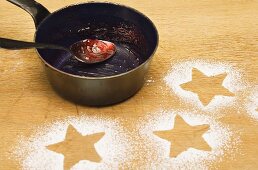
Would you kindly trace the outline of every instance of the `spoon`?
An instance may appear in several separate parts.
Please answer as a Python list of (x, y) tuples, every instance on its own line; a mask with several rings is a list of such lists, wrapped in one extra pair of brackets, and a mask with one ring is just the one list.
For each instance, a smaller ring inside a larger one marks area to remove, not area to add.
[(39, 43), (31, 42), (27, 42), (9, 39), (4, 38), (0, 38), (0, 48), (11, 49), (9, 50), (22, 49), (36, 48), (39, 49), (56, 49), (63, 50), (67, 51), (73, 55), (78, 61), (83, 62), (89, 64), (98, 63), (104, 61), (108, 59), (114, 55), (116, 51), (116, 47), (114, 43), (102, 40), (94, 39), (87, 39), (76, 42), (73, 44), (68, 48), (63, 46), (52, 44)]

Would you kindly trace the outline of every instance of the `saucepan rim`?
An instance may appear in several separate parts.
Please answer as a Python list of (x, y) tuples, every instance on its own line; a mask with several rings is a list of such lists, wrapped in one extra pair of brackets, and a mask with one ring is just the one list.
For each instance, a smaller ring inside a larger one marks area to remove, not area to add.
[(96, 77), (83, 76), (71, 74), (60, 70), (53, 66), (48, 63), (39, 53), (38, 49), (35, 49), (36, 52), (42, 61), (49, 67), (55, 71), (56, 71), (62, 74), (76, 78), (85, 79), (99, 80), (104, 79), (109, 79), (123, 76), (132, 72), (133, 72), (143, 66), (151, 60), (156, 51), (158, 47), (159, 41), (159, 35), (156, 27), (152, 21), (145, 15), (141, 12), (133, 8), (122, 4), (110, 2), (98, 2), (90, 1), (92, 2), (77, 3), (66, 6), (59, 9), (51, 13), (46, 17), (43, 20), (38, 26), (36, 29), (34, 36), (34, 41), (35, 41), (37, 36), (38, 30), (46, 21), (49, 18), (56, 13), (57, 13), (60, 11), (73, 7), (88, 4), (109, 4), (125, 8), (129, 9), (139, 14), (144, 18), (151, 24), (154, 29), (154, 30), (156, 33), (156, 38), (157, 40), (156, 45), (153, 51), (149, 56), (148, 59), (135, 68), (126, 72), (110, 76)]

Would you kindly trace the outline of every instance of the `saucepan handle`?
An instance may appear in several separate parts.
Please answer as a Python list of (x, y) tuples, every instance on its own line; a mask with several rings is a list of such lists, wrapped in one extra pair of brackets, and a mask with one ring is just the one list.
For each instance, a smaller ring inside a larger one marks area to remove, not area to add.
[(32, 17), (34, 21), (36, 28), (38, 27), (38, 26), (44, 18), (46, 18), (50, 13), (45, 7), (33, 0), (6, 0), (8, 1), (23, 9), (29, 13)]

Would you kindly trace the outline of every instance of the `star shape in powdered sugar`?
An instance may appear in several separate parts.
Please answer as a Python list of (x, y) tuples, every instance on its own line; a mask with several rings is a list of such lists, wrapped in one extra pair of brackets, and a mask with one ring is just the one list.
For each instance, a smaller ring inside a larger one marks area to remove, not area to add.
[(207, 132), (209, 128), (209, 125), (202, 125), (192, 126), (188, 124), (184, 121), (184, 119), (179, 116), (176, 116), (175, 119), (174, 128), (170, 130), (160, 131), (155, 131), (154, 134), (161, 138), (171, 142), (170, 153), (170, 157), (175, 157), (179, 155), (181, 153), (185, 151), (189, 148), (193, 148), (201, 150), (209, 151), (212, 149), (211, 148), (202, 136), (203, 136), (203, 134)]
[(208, 105), (213, 98), (218, 95), (229, 96), (234, 96), (234, 94), (224, 87), (223, 88), (222, 84), (227, 75), (226, 73), (213, 76), (207, 76), (194, 67), (192, 70), (192, 81), (185, 83), (180, 85), (184, 90), (191, 91), (197, 94), (200, 100), (204, 106)]
[(47, 149), (55, 152), (63, 154), (65, 158), (64, 159), (64, 169), (70, 169), (70, 168), (81, 160), (87, 160), (95, 162), (100, 162), (101, 158), (96, 151), (94, 147), (94, 143), (98, 141), (104, 136), (104, 132), (94, 134), (90, 135), (82, 136), (73, 126), (69, 125), (67, 131), (66, 136), (64, 141), (51, 145), (47, 146)]

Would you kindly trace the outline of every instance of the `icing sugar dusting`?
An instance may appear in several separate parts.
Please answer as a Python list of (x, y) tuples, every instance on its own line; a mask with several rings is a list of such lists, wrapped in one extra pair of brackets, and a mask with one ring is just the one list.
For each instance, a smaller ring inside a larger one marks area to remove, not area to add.
[(253, 90), (250, 95), (246, 100), (246, 108), (249, 114), (253, 119), (258, 121), (258, 86), (256, 86)]
[[(142, 168), (149, 169), (203, 169), (208, 169), (212, 162), (220, 161), (226, 153), (234, 154), (237, 150), (237, 146), (240, 142), (240, 138), (235, 136), (231, 130), (228, 126), (221, 123), (217, 122), (211, 117), (207, 116), (183, 112), (170, 112), (162, 111), (154, 115), (153, 114), (146, 117), (141, 121), (146, 123), (139, 123), (140, 134), (145, 142), (148, 143), (145, 153), (151, 155), (146, 160)], [(180, 154), (175, 158), (169, 158), (170, 148), (170, 142), (153, 135), (152, 131), (168, 130), (172, 129), (174, 125), (174, 119), (176, 114), (180, 115), (187, 123), (193, 126), (197, 125), (208, 124), (210, 128), (203, 136), (204, 140), (209, 144), (212, 149), (211, 151), (206, 151), (198, 150), (194, 148), (190, 148)], [(156, 153), (152, 152), (155, 151)]]
[(14, 157), (20, 161), (23, 170), (30, 170), (35, 169), (39, 170), (43, 169), (54, 170), (63, 170), (64, 155), (48, 150), (46, 146), (57, 143), (61, 142), (65, 139), (66, 131), (69, 124), (70, 124), (77, 129), (77, 131), (83, 135), (87, 135), (100, 132), (105, 132), (105, 135), (94, 145), (96, 150), (102, 159), (101, 163), (91, 162), (86, 160), (82, 160), (71, 168), (74, 170), (85, 169), (118, 169), (119, 164), (124, 164), (122, 163), (131, 158), (129, 154), (127, 157), (124, 156), (130, 147), (130, 143), (128, 143), (126, 135), (120, 127), (118, 122), (109, 120), (105, 120), (95, 117), (87, 117), (83, 116), (79, 118), (77, 117), (70, 117), (66, 119), (56, 121), (40, 127), (36, 128), (34, 135), (28, 138), (20, 137), (19, 143), (13, 150)]
[(12, 58), (11, 64), (3, 65), (0, 70), (0, 74), (4, 75), (9, 74), (7, 75), (12, 74), (16, 71), (16, 70), (21, 68), (23, 66), (24, 62), (24, 57), (21, 55), (23, 55), (21, 51), (17, 50), (13, 51), (12, 50), (12, 54), (13, 55), (9, 56), (11, 54), (3, 55), (1, 56), (0, 61), (1, 63), (5, 63), (6, 60), (10, 61), (10, 58)]
[[(227, 152), (232, 155), (237, 151), (236, 147), (241, 140), (236, 136), (237, 132), (233, 132), (229, 127), (219, 122), (208, 116), (199, 114), (195, 111), (190, 113), (190, 112), (161, 111), (161, 112), (150, 114), (140, 119), (138, 123), (131, 129), (122, 128), (118, 120), (103, 119), (98, 117), (88, 117), (84, 116), (78, 117), (70, 117), (52, 122), (36, 128), (33, 134), (29, 137), (21, 136), (17, 146), (13, 150), (13, 155), (20, 163), (23, 170), (41, 169), (56, 170), (63, 169), (64, 155), (48, 150), (46, 146), (61, 142), (65, 139), (66, 131), (68, 126), (72, 125), (77, 131), (83, 135), (88, 135), (100, 132), (105, 132), (105, 135), (94, 145), (97, 152), (102, 159), (99, 163), (93, 162), (86, 160), (82, 160), (73, 166), (71, 170), (92, 169), (118, 169), (127, 167), (130, 169), (169, 169), (173, 168), (180, 169), (207, 169), (214, 162), (220, 161)], [(202, 136), (212, 149), (211, 151), (205, 151), (189, 148), (180, 154), (175, 158), (169, 158), (170, 148), (170, 142), (160, 138), (153, 133), (153, 131), (168, 130), (173, 128), (174, 124), (174, 119), (176, 115), (180, 116), (189, 124), (193, 126), (197, 125), (208, 124), (211, 128)]]
[(145, 80), (146, 86), (148, 86), (152, 84), (153, 83), (155, 83), (155, 79), (154, 81), (153, 77), (149, 77), (149, 79)]
[[(208, 60), (194, 60), (192, 61), (188, 61), (182, 62), (175, 64), (164, 79), (166, 83), (174, 92), (177, 95), (186, 102), (203, 110), (208, 111), (212, 111), (217, 109), (220, 107), (224, 107), (233, 106), (236, 102), (237, 92), (238, 92), (246, 88), (246, 86), (242, 79), (241, 73), (238, 71), (231, 65), (225, 63)], [(207, 76), (213, 76), (218, 75), (223, 73), (227, 73), (227, 77), (224, 80), (222, 86), (228, 89), (235, 94), (235, 97), (225, 96), (215, 96), (212, 100), (207, 106), (203, 106), (199, 99), (197, 94), (190, 91), (187, 91), (181, 88), (180, 85), (192, 80), (192, 69), (195, 68), (199, 70)]]

